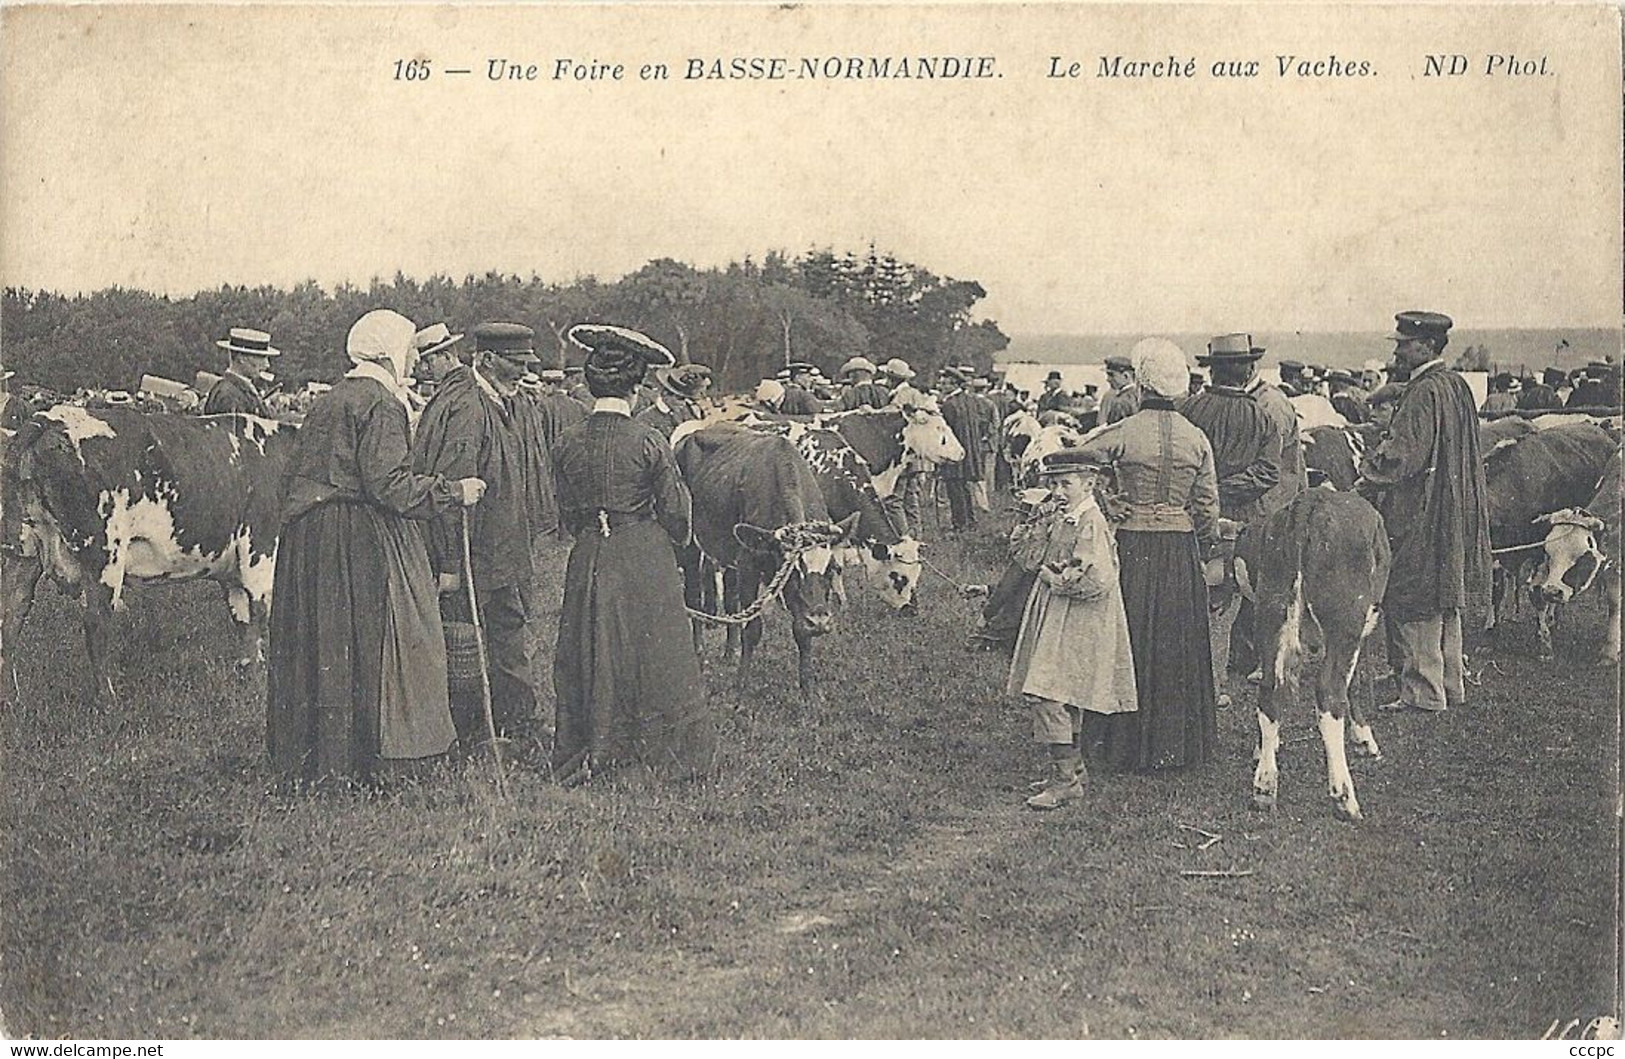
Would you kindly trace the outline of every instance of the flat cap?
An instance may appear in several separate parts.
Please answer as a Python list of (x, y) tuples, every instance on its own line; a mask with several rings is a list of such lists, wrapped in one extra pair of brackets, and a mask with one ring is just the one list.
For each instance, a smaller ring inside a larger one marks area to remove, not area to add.
[(473, 329), (477, 351), (494, 353), (505, 358), (522, 362), (536, 360), (534, 349), (535, 334), (533, 329), (522, 324), (502, 322), (481, 323)]
[(1284, 359), (1279, 362), (1279, 369), (1282, 375), (1287, 375), (1300, 374), (1304, 371), (1305, 366), (1302, 362), (1290, 359)]
[(1129, 357), (1120, 355), (1112, 355), (1105, 358), (1104, 365), (1107, 370), (1124, 371), (1133, 372), (1133, 364)]

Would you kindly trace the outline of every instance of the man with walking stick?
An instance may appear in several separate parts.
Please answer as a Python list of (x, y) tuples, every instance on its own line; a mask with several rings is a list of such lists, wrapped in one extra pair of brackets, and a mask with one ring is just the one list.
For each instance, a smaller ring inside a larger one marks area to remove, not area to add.
[[(489, 484), (481, 505), (469, 513), (467, 546), (489, 671), (490, 704), (496, 735), (516, 741), (521, 756), (534, 755), (537, 732), (536, 701), (525, 634), (526, 613), (521, 593), (532, 577), (530, 507), (542, 500), (528, 494), (525, 472), (526, 452), (514, 406), (519, 379), (536, 363), (533, 330), (517, 323), (487, 323), (474, 328), (475, 356), (472, 365), (456, 365), (446, 373), (421, 418), (413, 444), (415, 470), (454, 477), (478, 476)], [(426, 537), (431, 565), (437, 574), (443, 619), (470, 623), (474, 616), (464, 574), (464, 521), (455, 514), (431, 522)], [(469, 746), (487, 739), (481, 701), (454, 688), (451, 705), (460, 741)]]

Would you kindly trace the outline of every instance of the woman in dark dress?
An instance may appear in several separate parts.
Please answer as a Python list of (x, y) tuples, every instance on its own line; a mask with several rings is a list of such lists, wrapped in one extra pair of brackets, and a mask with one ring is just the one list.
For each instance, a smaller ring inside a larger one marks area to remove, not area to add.
[(1202, 574), (1200, 548), (1212, 542), (1218, 522), (1218, 494), (1213, 453), (1206, 436), (1174, 409), (1174, 398), (1186, 395), (1189, 372), (1182, 351), (1164, 339), (1144, 339), (1133, 348), (1133, 362), (1143, 397), (1139, 412), (1112, 424), (1083, 444), (1082, 450), (1106, 456), (1117, 474), (1118, 506), (1124, 516), (1117, 529), (1121, 581), (1140, 709), (1104, 719), (1107, 758), (1118, 767), (1147, 771), (1198, 764), (1211, 757), (1216, 738), (1216, 716), (1206, 587)]
[(562, 784), (575, 784), (619, 766), (636, 763), (675, 777), (695, 777), (711, 771), (715, 753), (715, 735), (684, 603), (682, 582), (673, 547), (690, 539), (690, 498), (667, 442), (656, 428), (631, 416), (629, 401), (651, 364), (671, 365), (673, 358), (667, 349), (636, 331), (585, 323), (570, 330), (571, 340), (589, 351), (584, 374), (595, 400), (591, 415), (560, 433), (553, 454), (561, 526), (576, 540), (569, 556), (554, 667), (557, 708), (553, 772)]
[(354, 369), (313, 405), (300, 431), (285, 484), (284, 511), (270, 616), (267, 739), (272, 764), (287, 778), (313, 781), (332, 777), (369, 778), (387, 762), (424, 760), (447, 752), (455, 736), (447, 701), (446, 655), (433, 578), (417, 521), (478, 501), (486, 486), (482, 480), (411, 474), (405, 383), (411, 372), (413, 323), (393, 311), (376, 310), (361, 317), (350, 331), (346, 348)]

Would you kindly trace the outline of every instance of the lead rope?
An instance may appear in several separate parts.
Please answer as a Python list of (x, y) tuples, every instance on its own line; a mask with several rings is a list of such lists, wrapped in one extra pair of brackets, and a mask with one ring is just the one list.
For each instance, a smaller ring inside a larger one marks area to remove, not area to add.
[(810, 524), (795, 524), (782, 530), (794, 541), (786, 552), (780, 567), (755, 599), (743, 610), (731, 615), (718, 615), (696, 610), (685, 606), (685, 610), (691, 618), (706, 624), (721, 626), (737, 626), (747, 624), (759, 617), (770, 603), (780, 596), (791, 574), (805, 552), (821, 542), (809, 535)]

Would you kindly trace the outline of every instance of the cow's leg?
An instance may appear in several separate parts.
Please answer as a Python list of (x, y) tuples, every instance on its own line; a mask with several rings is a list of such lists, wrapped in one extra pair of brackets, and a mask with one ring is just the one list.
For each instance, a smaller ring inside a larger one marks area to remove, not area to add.
[(1537, 655), (1540, 660), (1550, 660), (1554, 657), (1551, 634), (1551, 627), (1555, 609), (1554, 604), (1542, 600), (1535, 603), (1537, 626)]
[(1381, 760), (1382, 754), (1369, 722), (1361, 705), (1347, 696), (1347, 687), (1351, 684), (1358, 665), (1360, 651), (1365, 641), (1376, 628), (1381, 619), (1380, 609), (1373, 605), (1368, 610), (1360, 640), (1357, 644), (1347, 670), (1348, 679), (1345, 689), (1345, 698), (1349, 705), (1348, 713), (1356, 752), (1375, 760)]
[(792, 620), (792, 630), (797, 650), (798, 685), (803, 701), (811, 700), (813, 693), (813, 642), (816, 637), (806, 623)]
[(1326, 655), (1315, 681), (1319, 727), (1326, 755), (1329, 795), (1338, 801), (1340, 809), (1351, 819), (1361, 819), (1361, 813), (1346, 755), (1345, 744), (1345, 721), (1348, 711), (1348, 687), (1358, 662), (1359, 641), (1353, 630), (1334, 628), (1326, 630)]
[(83, 606), (82, 621), (89, 664), (90, 700), (94, 706), (99, 708), (113, 703), (117, 697), (111, 680), (107, 646), (113, 609), (111, 592), (98, 582), (84, 586), (82, 593)]
[(1604, 589), (1607, 602), (1607, 621), (1600, 659), (1606, 664), (1619, 664), (1621, 649), (1621, 630), (1622, 580), (1618, 566), (1607, 572), (1604, 581)]
[(259, 628), (255, 620), (254, 606), (246, 590), (239, 585), (224, 585), (224, 593), (238, 636), (238, 655), (234, 663), (238, 676), (244, 676), (260, 658)]
[(1255, 771), (1253, 779), (1253, 800), (1256, 807), (1272, 808), (1276, 805), (1278, 792), (1278, 770), (1277, 755), (1280, 745), (1280, 719), (1279, 692), (1291, 690), (1292, 669), (1297, 659), (1283, 653), (1282, 639), (1286, 632), (1280, 615), (1272, 614), (1265, 621), (1263, 612), (1259, 611), (1259, 631), (1264, 634), (1256, 642), (1261, 649), (1262, 668), (1257, 700), (1257, 721), (1259, 729), (1259, 742), (1255, 751)]
[(22, 626), (31, 609), (37, 587), (43, 572), (43, 566), (36, 556), (9, 556), (0, 561), (0, 657), (0, 702), (20, 701), (20, 690), (15, 663), (18, 638)]
[[(740, 608), (739, 573), (732, 569), (726, 569), (721, 572), (721, 588), (722, 612), (726, 614), (736, 614)], [(729, 624), (726, 628), (723, 657), (724, 662), (733, 661), (738, 652), (742, 637), (739, 625)]]
[[(759, 616), (745, 624), (740, 632), (737, 678), (738, 686), (742, 689), (746, 686), (755, 650), (761, 640), (763, 633), (763, 619)], [(736, 595), (754, 600), (760, 588), (758, 577), (752, 572), (738, 571), (736, 575)]]

